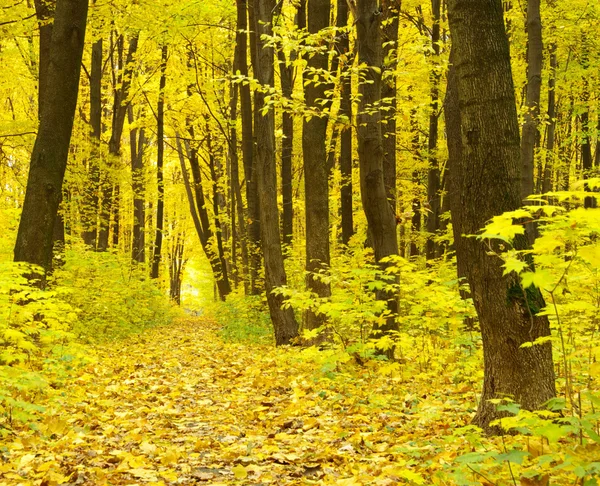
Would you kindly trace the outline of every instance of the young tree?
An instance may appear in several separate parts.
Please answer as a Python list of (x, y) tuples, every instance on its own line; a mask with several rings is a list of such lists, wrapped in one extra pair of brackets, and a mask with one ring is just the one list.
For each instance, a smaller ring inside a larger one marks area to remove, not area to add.
[(256, 20), (254, 27), (256, 32), (256, 76), (261, 86), (255, 93), (255, 110), (259, 115), (256, 120), (257, 160), (257, 177), (259, 189), (261, 242), (265, 266), (265, 285), (270, 313), (274, 328), (276, 345), (289, 344), (298, 334), (298, 326), (291, 308), (282, 308), (282, 296), (273, 292), (276, 288), (286, 285), (286, 277), (280, 239), (279, 220), (277, 201), (277, 176), (275, 154), (274, 119), (274, 108), (265, 103), (265, 91), (274, 87), (274, 54), (272, 46), (267, 46), (262, 36), (272, 36), (272, 18), (275, 7), (275, 0), (254, 0)]
[(14, 253), (14, 261), (22, 261), (39, 265), (47, 271), (51, 268), (53, 237), (53, 231), (62, 192), (63, 180), (67, 162), (78, 93), (81, 63), (83, 52), (88, 6), (88, 0), (58, 0), (56, 8), (49, 51), (49, 59), (41, 104), (41, 114), (38, 132), (32, 153), (24, 203)]
[[(503, 274), (502, 261), (490, 254), (488, 244), (464, 235), (474, 235), (494, 216), (521, 206), (520, 189), (520, 141), (508, 42), (504, 25), (501, 0), (449, 0), (448, 7), (455, 72), (455, 85), (447, 91), (456, 91), (455, 113), (448, 113), (447, 123), (460, 123), (460, 128), (449, 125), (448, 134), (460, 134), (460, 144), (449, 143), (452, 177), (451, 211), (458, 264), (464, 268), (481, 326), (484, 355), (484, 385), (475, 422), (490, 432), (490, 422), (499, 416), (490, 399), (510, 397), (529, 410), (536, 409), (555, 395), (554, 374), (551, 343), (525, 347), (521, 344), (551, 335), (547, 318), (535, 314), (544, 304), (541, 294), (534, 288), (523, 289), (518, 278)], [(528, 240), (524, 237), (516, 242), (516, 247), (525, 248)]]

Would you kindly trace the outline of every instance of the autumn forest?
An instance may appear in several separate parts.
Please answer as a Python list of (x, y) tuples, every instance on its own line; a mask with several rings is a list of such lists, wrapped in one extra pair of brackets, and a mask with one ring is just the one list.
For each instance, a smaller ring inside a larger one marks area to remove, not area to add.
[(343, 485), (599, 485), (600, 473), (600, 4), (595, 0), (1, 0), (0, 11), (0, 485), (338, 484)]

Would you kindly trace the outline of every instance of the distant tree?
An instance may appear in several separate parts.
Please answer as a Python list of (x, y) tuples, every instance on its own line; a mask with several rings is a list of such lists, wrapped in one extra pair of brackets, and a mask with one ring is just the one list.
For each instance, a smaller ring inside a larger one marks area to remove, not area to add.
[(57, 0), (51, 39), (48, 55), (49, 59), (43, 91), (43, 96), (40, 100), (40, 124), (32, 153), (24, 203), (14, 253), (14, 261), (22, 261), (42, 266), (47, 271), (51, 268), (53, 243), (53, 232), (59, 204), (61, 199), (63, 182), (67, 162), (78, 93), (81, 63), (83, 52), (88, 6), (88, 0)]

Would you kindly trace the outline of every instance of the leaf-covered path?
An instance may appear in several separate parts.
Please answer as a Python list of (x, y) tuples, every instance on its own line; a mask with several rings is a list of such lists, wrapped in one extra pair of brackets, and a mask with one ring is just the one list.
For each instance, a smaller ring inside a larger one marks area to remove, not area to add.
[(432, 477), (465, 446), (464, 439), (452, 435), (453, 429), (468, 420), (460, 392), (436, 371), (426, 376), (440, 381), (423, 388), (420, 377), (399, 373), (385, 376), (369, 365), (324, 358), (317, 350), (277, 350), (267, 347), (222, 342), (210, 320), (186, 319), (168, 327), (100, 349), (96, 360), (65, 388), (36, 431), (14, 434), (2, 450), (3, 462), (0, 466), (0, 484), (63, 485), (175, 484), (431, 484)]

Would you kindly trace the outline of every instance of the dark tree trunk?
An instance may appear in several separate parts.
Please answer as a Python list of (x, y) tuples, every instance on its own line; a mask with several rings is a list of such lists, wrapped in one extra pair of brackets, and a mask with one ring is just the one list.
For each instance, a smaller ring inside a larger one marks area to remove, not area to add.
[[(265, 265), (265, 280), (266, 294), (277, 345), (289, 344), (298, 334), (298, 326), (291, 308), (282, 308), (283, 299), (281, 295), (273, 293), (276, 288), (286, 285), (286, 277), (280, 240), (279, 219), (277, 203), (277, 182), (274, 131), (274, 114), (272, 106), (266, 109), (264, 92), (256, 91), (255, 96), (255, 110), (258, 115), (256, 127), (257, 149), (257, 164), (260, 204), (260, 218), (261, 242)], [(275, 6), (275, 0), (254, 0), (255, 6), (256, 22), (254, 26), (256, 33), (256, 54), (255, 75), (262, 86), (270, 87), (274, 86), (274, 57), (273, 48), (264, 46), (260, 35), (272, 35), (272, 17)]]
[[(540, 0), (527, 0), (527, 18), (526, 22), (527, 38), (527, 85), (525, 106), (526, 110), (524, 124), (522, 129), (521, 152), (522, 171), (521, 176), (521, 198), (523, 202), (529, 195), (534, 194), (534, 161), (535, 149), (539, 144), (540, 140), (539, 125), (541, 83), (543, 56), (542, 27), (540, 12)], [(536, 234), (532, 227), (528, 233), (530, 240)]]
[(183, 270), (186, 262), (184, 258), (185, 244), (185, 237), (183, 234), (177, 233), (173, 239), (170, 247), (169, 254), (170, 300), (179, 305), (181, 304), (181, 293)]
[[(382, 265), (381, 260), (389, 256), (398, 255), (395, 214), (388, 200), (383, 173), (383, 142), (380, 111), (372, 109), (381, 99), (381, 84), (382, 48), (380, 28), (380, 19), (377, 0), (358, 0), (357, 5), (357, 39), (359, 58), (359, 63), (366, 66), (364, 73), (364, 80), (359, 86), (360, 100), (357, 117), (358, 154), (360, 167), (361, 198), (368, 225), (369, 235), (376, 261)], [(397, 311), (397, 302), (394, 297), (383, 292), (378, 292), (378, 298), (386, 300), (391, 314), (383, 325), (374, 330), (374, 336), (378, 337), (389, 331), (398, 330), (395, 318)], [(385, 351), (389, 357), (393, 357), (393, 348)]]
[[(344, 33), (338, 41), (337, 46), (339, 51), (338, 55), (344, 58), (340, 68), (340, 76), (341, 80), (339, 116), (347, 118), (340, 130), (340, 158), (339, 162), (341, 175), (341, 193), (340, 197), (342, 237), (342, 243), (348, 246), (350, 239), (354, 234), (353, 213), (353, 194), (352, 171), (353, 166), (352, 107), (351, 96), (352, 92), (351, 73), (350, 69), (354, 60), (354, 52), (350, 52), (349, 33)], [(337, 15), (336, 26), (341, 29), (348, 26), (348, 5), (347, 0), (337, 0)]]
[(44, 90), (44, 97), (41, 101), (41, 117), (38, 132), (32, 153), (24, 203), (14, 253), (14, 261), (21, 261), (39, 265), (47, 271), (51, 269), (53, 242), (53, 230), (62, 193), (62, 185), (67, 162), (77, 99), (88, 7), (88, 0), (59, 0), (57, 3), (49, 52), (49, 59)]
[[(455, 189), (451, 204), (457, 259), (460, 265), (465, 265), (467, 278), (480, 323), (484, 354), (484, 379), (483, 392), (474, 422), (490, 432), (490, 422), (499, 416), (491, 399), (509, 397), (520, 403), (524, 409), (536, 409), (555, 395), (554, 374), (551, 343), (524, 348), (522, 344), (550, 334), (548, 319), (535, 314), (544, 304), (541, 294), (535, 288), (521, 289), (519, 278), (509, 275), (504, 276), (501, 259), (489, 254), (488, 244), (462, 235), (475, 235), (493, 216), (516, 209), (521, 205), (520, 190), (520, 149), (519, 130), (510, 62), (509, 46), (504, 26), (501, 0), (449, 0), (448, 6), (458, 97), (462, 154), (450, 156), (451, 160), (459, 160), (453, 177)], [(525, 237), (515, 240), (515, 246), (525, 249), (527, 242)], [(449, 150), (456, 146), (450, 143)]]
[(382, 23), (383, 61), (385, 72), (383, 77), (381, 96), (387, 109), (382, 117), (383, 125), (383, 145), (384, 157), (383, 161), (384, 179), (388, 200), (395, 214), (397, 203), (396, 184), (397, 180), (396, 133), (397, 102), (396, 89), (397, 76), (395, 71), (398, 63), (397, 56), (399, 22), (398, 17), (401, 5), (401, 0), (382, 0), (381, 5), (383, 19)]
[[(133, 203), (133, 224), (132, 247), (132, 260), (142, 263), (145, 262), (145, 197), (144, 170), (144, 162), (143, 158), (146, 144), (145, 133), (143, 126), (142, 128), (134, 128), (130, 130), (131, 167), (132, 179)], [(129, 105), (128, 112), (128, 118), (130, 125), (134, 123), (133, 108)]]
[[(242, 125), (242, 155), (246, 185), (247, 217), (247, 245), (249, 256), (250, 293), (256, 295), (261, 291), (258, 283), (261, 258), (259, 249), (260, 245), (260, 231), (258, 198), (255, 163), (253, 117), (251, 92), (248, 83), (241, 83), (240, 88), (240, 106)], [(255, 36), (254, 29), (250, 28), (250, 35), (248, 33), (248, 16), (254, 20), (254, 0), (250, 0), (249, 5), (247, 0), (237, 0), (237, 24), (236, 43), (239, 54), (239, 62), (238, 67), (241, 76), (248, 77), (248, 61), (247, 57), (248, 45), (248, 37), (250, 36), (250, 45), (251, 59), (255, 59)]]
[(552, 191), (553, 170), (555, 157), (554, 153), (556, 118), (556, 75), (557, 63), (556, 44), (550, 45), (550, 75), (548, 83), (548, 122), (546, 138), (546, 154), (542, 187), (542, 193), (546, 193)]
[[(419, 243), (421, 231), (421, 200), (420, 196), (421, 190), (421, 174), (419, 170), (414, 170), (412, 174), (413, 190), (415, 194), (412, 201), (411, 235), (410, 240), (410, 257), (417, 257), (421, 252)], [(417, 117), (417, 109), (413, 108), (410, 115), (410, 123), (413, 134), (412, 143), (413, 156), (417, 164), (421, 156), (419, 133), (420, 133)], [(412, 101), (412, 97), (409, 99)]]
[(118, 228), (119, 215), (118, 198), (119, 191), (113, 179), (112, 170), (120, 159), (121, 141), (128, 104), (129, 95), (134, 66), (134, 57), (137, 51), (139, 34), (135, 34), (130, 40), (124, 63), (122, 58), (123, 48), (123, 36), (118, 36), (116, 49), (119, 59), (116, 64), (112, 59), (113, 73), (116, 66), (119, 70), (119, 75), (113, 74), (114, 95), (112, 118), (111, 137), (109, 141), (109, 152), (108, 167), (101, 183), (102, 189), (102, 201), (100, 205), (100, 225), (97, 248), (102, 251), (108, 249), (109, 245), (110, 222), (112, 218)]
[[(326, 91), (332, 88), (321, 76), (328, 70), (328, 51), (316, 51), (308, 58), (304, 83), (304, 94), (306, 107), (313, 115), (305, 119), (303, 125), (302, 139), (305, 191), (306, 270), (307, 274), (307, 288), (319, 298), (328, 298), (331, 294), (330, 286), (321, 278), (328, 270), (330, 263), (329, 224), (329, 175), (326, 144), (328, 119), (322, 112), (322, 104), (327, 98)], [(330, 0), (308, 0), (307, 8), (308, 16), (307, 26), (309, 34), (316, 34), (329, 26), (330, 14)], [(310, 330), (321, 327), (325, 322), (325, 315), (309, 310), (306, 315), (305, 327)], [(310, 81), (316, 77), (320, 81)]]
[(85, 243), (94, 248), (96, 247), (99, 200), (100, 169), (99, 165), (100, 153), (100, 141), (102, 126), (102, 72), (103, 42), (100, 38), (92, 46), (90, 82), (90, 112), (91, 136), (91, 147), (88, 168), (88, 174), (87, 187), (85, 188), (84, 203), (82, 210), (82, 215), (84, 230), (82, 236)]
[(34, 0), (34, 4), (39, 28), (39, 60), (38, 64), (39, 68), (38, 77), (38, 119), (41, 119), (43, 104), (43, 100), (46, 99), (46, 87), (48, 75), (48, 69), (51, 53), (51, 45), (53, 26), (52, 20), (55, 9), (56, 1), (48, 0)]
[[(294, 131), (294, 122), (293, 115), (285, 109), (282, 114), (282, 127), (283, 137), (281, 151), (281, 172), (283, 208), (282, 219), (282, 240), (284, 245), (291, 245), (293, 237), (293, 184), (292, 169), (293, 153)], [(283, 96), (288, 99), (292, 98), (294, 79), (294, 68), (292, 64), (288, 66), (283, 50), (278, 50), (279, 58), (280, 77)]]
[(166, 72), (168, 53), (167, 45), (166, 44), (161, 47), (161, 64), (160, 68), (161, 74), (159, 84), (159, 90), (157, 110), (157, 200), (156, 229), (155, 240), (153, 250), (153, 258), (151, 272), (151, 278), (156, 279), (159, 277), (164, 224), (164, 178), (163, 174), (164, 158), (164, 102), (166, 82)]
[(441, 246), (434, 242), (434, 238), (440, 228), (441, 196), (440, 165), (436, 154), (438, 141), (439, 123), (439, 90), (440, 76), (439, 72), (440, 38), (440, 26), (441, 0), (431, 0), (433, 20), (431, 39), (434, 59), (433, 66), (430, 76), (431, 88), (431, 112), (429, 118), (428, 151), (429, 166), (428, 171), (428, 184), (427, 188), (429, 208), (427, 215), (427, 228), (428, 236), (426, 246), (426, 258), (430, 260), (441, 255)]

